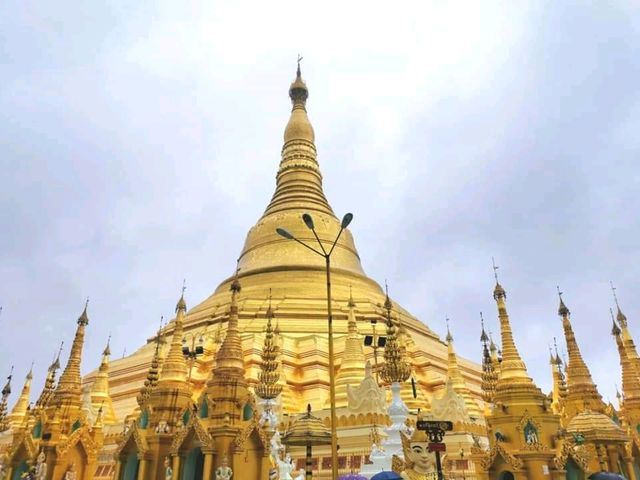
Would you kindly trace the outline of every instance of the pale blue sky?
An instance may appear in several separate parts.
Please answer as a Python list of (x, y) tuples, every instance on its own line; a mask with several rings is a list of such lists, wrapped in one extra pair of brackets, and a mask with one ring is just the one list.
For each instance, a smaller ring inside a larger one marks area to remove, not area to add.
[(4, 308), (0, 320), (0, 376), (15, 362), (18, 386), (33, 359), (36, 363), (35, 390), (40, 390), (47, 366), (61, 339), (69, 344), (86, 296), (92, 297), (83, 371), (95, 368), (110, 331), (114, 356), (133, 351), (155, 330), (160, 314), (170, 315), (185, 277), (190, 307), (205, 298), (233, 269), (247, 231), (261, 214), (272, 193), (283, 133), (290, 109), (287, 93), (298, 53), (304, 54), (303, 73), (310, 89), (309, 114), (314, 125), (326, 193), (337, 213), (354, 212), (353, 230), (365, 270), (378, 281), (388, 279), (395, 299), (441, 334), (449, 315), (459, 354), (480, 360), (478, 311), (483, 311), (490, 327), (496, 332), (491, 256), (496, 257), (508, 298), (516, 340), (538, 386), (549, 389), (548, 344), (562, 333), (557, 311), (556, 284), (562, 287), (582, 352), (605, 398), (611, 398), (621, 375), (607, 309), (613, 304), (608, 282), (613, 279), (633, 333), (640, 338), (639, 208), (640, 8), (636, 2), (317, 2), (306, 10), (297, 2), (34, 2), (9, 0), (0, 4), (0, 221), (0, 303)]

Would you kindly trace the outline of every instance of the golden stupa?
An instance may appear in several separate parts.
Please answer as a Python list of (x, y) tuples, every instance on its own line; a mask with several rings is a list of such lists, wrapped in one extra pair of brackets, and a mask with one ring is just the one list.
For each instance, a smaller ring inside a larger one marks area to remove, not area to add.
[[(283, 238), (276, 233), (276, 227), (284, 228), (303, 241), (316, 242), (311, 232), (301, 220), (304, 212), (313, 215), (316, 231), (321, 241), (331, 244), (340, 229), (340, 221), (334, 213), (322, 189), (322, 176), (317, 158), (314, 131), (307, 114), (306, 105), (308, 90), (298, 67), (297, 75), (289, 90), (293, 107), (286, 127), (274, 194), (265, 211), (248, 233), (238, 259), (237, 276), (242, 285), (242, 292), (238, 299), (238, 317), (247, 382), (253, 390), (259, 379), (264, 332), (270, 305), (276, 325), (278, 345), (281, 353), (280, 382), (282, 386), (282, 414), (293, 416), (305, 412), (308, 404), (321, 419), (329, 417), (329, 389), (326, 282), (324, 259), (294, 242)], [(364, 378), (366, 361), (375, 364), (371, 348), (356, 349), (354, 337), (372, 334), (372, 319), (384, 326), (385, 293), (378, 283), (365, 274), (351, 231), (344, 230), (332, 255), (332, 281), (336, 375), (340, 375), (336, 393), (339, 429), (353, 427), (353, 412), (348, 409), (347, 386), (357, 387)], [(410, 383), (403, 384), (402, 397), (410, 408), (415, 409), (428, 405), (428, 399), (445, 388), (448, 363), (447, 345), (421, 321), (394, 302), (393, 317), (399, 322), (407, 339), (406, 352), (418, 395), (414, 400)], [(226, 333), (231, 296), (230, 286), (236, 275), (231, 271), (210, 296), (187, 312), (183, 325), (185, 338), (203, 338), (204, 353), (190, 364), (189, 378), (192, 385), (192, 398), (196, 401), (205, 389), (221, 342)], [(130, 356), (109, 362), (109, 393), (117, 422), (106, 427), (106, 432), (114, 435), (122, 431), (124, 421), (132, 418), (138, 407), (137, 398), (148, 374), (154, 354), (159, 347), (160, 364), (167, 354), (175, 326), (173, 319), (160, 333)], [(460, 373), (473, 397), (480, 399), (480, 367), (475, 363), (458, 357)], [(342, 452), (351, 451), (366, 456), (370, 447), (368, 439), (370, 425), (362, 428), (362, 435), (350, 434), (341, 444)], [(355, 357), (362, 355), (361, 367), (339, 372), (346, 344), (350, 363), (357, 363)], [(97, 371), (83, 379), (87, 388), (96, 380)]]

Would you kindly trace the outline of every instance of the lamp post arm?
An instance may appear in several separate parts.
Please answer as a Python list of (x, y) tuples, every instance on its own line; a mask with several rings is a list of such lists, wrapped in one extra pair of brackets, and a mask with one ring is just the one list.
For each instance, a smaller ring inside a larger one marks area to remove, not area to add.
[(341, 228), (336, 238), (333, 243), (329, 252), (327, 255), (330, 256), (332, 253), (341, 235), (344, 230), (345, 229)]
[(323, 253), (323, 257), (324, 256), (330, 255), (330, 253), (328, 254), (325, 249), (315, 229), (312, 230), (312, 231)]
[(310, 246), (295, 237), (291, 238), (308, 249), (321, 256), (324, 257), (327, 255)]

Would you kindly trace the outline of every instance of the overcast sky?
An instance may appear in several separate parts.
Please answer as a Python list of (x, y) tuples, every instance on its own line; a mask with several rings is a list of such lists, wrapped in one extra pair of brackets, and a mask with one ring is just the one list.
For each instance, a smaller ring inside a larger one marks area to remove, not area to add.
[(110, 331), (114, 356), (133, 351), (155, 332), (160, 315), (170, 316), (185, 277), (189, 307), (201, 301), (232, 272), (246, 234), (270, 200), (290, 104), (287, 95), (298, 53), (303, 54), (303, 75), (311, 91), (307, 109), (315, 129), (325, 191), (337, 214), (354, 212), (353, 231), (365, 271), (379, 283), (388, 278), (393, 298), (443, 336), (448, 315), (459, 355), (480, 361), (479, 312), (483, 310), (489, 328), (498, 333), (490, 257), (496, 257), (518, 346), (537, 384), (548, 391), (551, 382), (548, 347), (555, 335), (564, 349), (555, 285), (561, 285), (581, 350), (604, 397), (612, 400), (620, 378), (618, 354), (610, 330), (609, 306), (614, 305), (608, 281), (613, 280), (633, 334), (640, 343), (639, 201), (640, 181), (640, 8), (637, 2), (380, 2), (104, 2), (40, 2), (8, 0), (0, 4), (0, 304), (0, 376), (16, 365), (16, 392), (32, 360), (36, 362), (34, 389), (40, 390), (47, 367), (61, 339), (69, 345), (86, 297), (90, 297), (89, 319), (82, 372), (95, 368)]

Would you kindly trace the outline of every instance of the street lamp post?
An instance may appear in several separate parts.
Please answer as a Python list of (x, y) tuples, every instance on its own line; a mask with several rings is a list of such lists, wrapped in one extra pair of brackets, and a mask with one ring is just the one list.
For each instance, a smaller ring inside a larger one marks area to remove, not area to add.
[(276, 231), (279, 235), (287, 239), (296, 241), (308, 249), (325, 259), (327, 297), (328, 319), (329, 373), (330, 390), (331, 434), (332, 479), (337, 480), (338, 476), (338, 458), (337, 427), (335, 397), (334, 360), (333, 335), (333, 327), (331, 291), (330, 258), (342, 233), (352, 221), (353, 215), (350, 213), (345, 214), (341, 222), (340, 229), (335, 239), (327, 251), (321, 241), (315, 229), (313, 219), (310, 214), (306, 213), (302, 215), (302, 219), (306, 226), (312, 231), (317, 242), (321, 250), (319, 250), (303, 242), (286, 230), (282, 228), (277, 228)]

